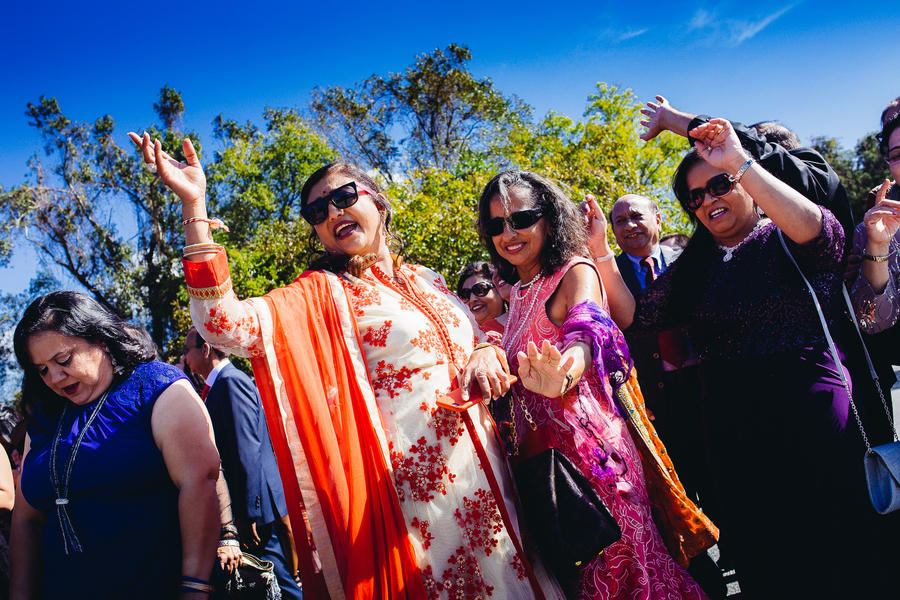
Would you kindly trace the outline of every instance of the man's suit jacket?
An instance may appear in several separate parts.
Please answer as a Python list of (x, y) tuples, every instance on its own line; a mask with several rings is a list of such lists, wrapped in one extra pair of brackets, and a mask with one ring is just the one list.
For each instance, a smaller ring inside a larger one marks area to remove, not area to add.
[[(647, 405), (658, 419), (665, 419), (665, 390), (664, 373), (657, 335), (633, 335), (625, 331), (625, 338), (637, 371), (640, 387)], [(639, 297), (643, 291), (632, 263), (628, 256), (623, 252), (616, 257), (619, 270), (627, 287), (635, 298)], [(681, 253), (673, 250), (664, 246), (660, 246), (664, 271)]]
[(270, 523), (280, 516), (287, 514), (283, 490), (258, 391), (250, 377), (229, 363), (220, 371), (208, 393), (206, 401), (232, 502), (232, 511), (235, 518), (246, 518), (255, 520), (258, 526)]

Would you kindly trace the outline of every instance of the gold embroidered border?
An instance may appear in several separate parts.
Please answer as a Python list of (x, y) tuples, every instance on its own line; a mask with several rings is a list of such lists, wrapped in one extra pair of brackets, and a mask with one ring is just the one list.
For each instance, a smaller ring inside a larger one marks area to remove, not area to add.
[(224, 283), (218, 286), (202, 288), (195, 288), (187, 286), (188, 295), (196, 299), (207, 300), (221, 299), (226, 296), (228, 292), (232, 290), (232, 281), (230, 276)]

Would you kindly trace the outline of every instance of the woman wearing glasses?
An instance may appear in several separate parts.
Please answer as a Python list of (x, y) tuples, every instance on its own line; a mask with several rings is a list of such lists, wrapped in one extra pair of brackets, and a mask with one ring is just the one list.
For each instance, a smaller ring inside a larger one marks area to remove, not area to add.
[(468, 264), (460, 274), (457, 287), (457, 295), (466, 303), (479, 325), (484, 331), (489, 333), (493, 332), (501, 337), (506, 322), (508, 303), (502, 296), (500, 289), (494, 282), (494, 269), (490, 264), (482, 262)]
[(866, 214), (861, 224), (857, 228), (854, 238), (854, 253), (863, 257), (862, 269), (851, 290), (851, 298), (856, 309), (861, 328), (871, 335), (895, 326), (900, 314), (900, 300), (897, 295), (900, 288), (900, 241), (896, 237), (900, 224), (900, 187), (895, 183), (900, 177), (900, 96), (885, 108), (881, 117), (882, 131), (878, 136), (880, 149), (889, 167), (894, 182), (885, 181), (876, 191), (875, 204)]
[[(885, 587), (890, 561), (871, 551), (878, 537), (866, 496), (861, 460), (865, 450), (850, 412), (848, 395), (833, 360), (810, 294), (779, 239), (779, 228), (790, 252), (816, 291), (826, 317), (833, 326), (840, 313), (843, 229), (835, 217), (766, 171), (746, 153), (728, 120), (714, 119), (690, 131), (695, 147), (682, 161), (672, 182), (675, 195), (697, 228), (682, 256), (638, 298), (630, 331), (648, 333), (682, 327), (698, 355), (703, 388), (703, 424), (712, 470), (724, 513), (721, 524), (728, 534), (724, 542), (737, 570), (743, 598), (814, 598), (889, 597), (892, 593)], [(605, 246), (598, 259), (612, 254)], [(761, 219), (757, 206), (769, 217)]]
[(470, 381), (487, 397), (501, 395), (509, 386), (502, 354), (489, 345), (466, 309), (433, 271), (403, 262), (390, 253), (392, 206), (373, 179), (355, 165), (333, 162), (312, 174), (301, 189), (301, 212), (324, 249), (299, 279), (262, 297), (239, 301), (232, 290), (225, 251), (212, 242), (203, 196), (206, 180), (189, 140), (184, 143), (188, 166), (170, 159), (156, 142), (131, 136), (142, 145), (145, 162), (155, 166), (161, 178), (181, 199), (186, 232), (184, 267), (195, 325), (207, 341), (234, 354), (250, 357), (261, 394), (293, 523), (303, 523), (302, 506), (309, 523), (309, 539), (302, 528), (296, 536), (305, 593), (314, 597), (449, 599), (478, 597), (525, 598), (559, 597), (541, 565), (523, 553), (504, 471), (502, 451), (494, 440), (489, 413), (479, 404), (471, 415), (438, 409), (435, 401), (459, 382), (467, 396)]
[[(514, 283), (503, 343), (513, 371), (520, 379), (507, 395), (494, 404), (494, 413), (511, 461), (524, 460), (534, 440), (547, 435), (557, 438), (559, 450), (589, 479), (622, 529), (622, 539), (605, 549), (601, 555), (579, 566), (553, 564), (557, 576), (571, 598), (706, 598), (695, 582), (674, 561), (652, 519), (641, 453), (651, 462), (667, 460), (655, 452), (649, 433), (639, 451), (626, 424), (627, 413), (613, 401), (614, 387), (637, 390), (624, 338), (610, 316), (596, 267), (586, 257), (588, 250), (582, 214), (557, 186), (535, 173), (507, 171), (492, 178), (480, 197), (478, 226), (482, 240), (502, 278)], [(674, 545), (689, 556), (697, 553), (692, 532), (686, 530)], [(708, 547), (715, 540), (705, 528), (714, 529), (691, 504), (691, 518), (702, 524)], [(597, 265), (602, 269), (615, 269), (614, 261)], [(667, 518), (677, 522), (678, 516), (668, 512)], [(664, 475), (654, 481), (666, 486)], [(690, 505), (681, 491), (681, 502)], [(648, 421), (641, 423), (647, 432)]]

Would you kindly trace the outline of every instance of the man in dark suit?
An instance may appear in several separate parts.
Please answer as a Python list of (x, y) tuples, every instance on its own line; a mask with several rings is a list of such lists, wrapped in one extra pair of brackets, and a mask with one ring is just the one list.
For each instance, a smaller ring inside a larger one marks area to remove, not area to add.
[(258, 391), (250, 378), (231, 364), (226, 354), (204, 342), (193, 327), (186, 337), (184, 358), (191, 370), (206, 380), (202, 395), (209, 413), (222, 463), (222, 467), (232, 501), (232, 510), (242, 543), (247, 551), (264, 560), (273, 561), (283, 598), (302, 599), (302, 591), (295, 581), (279, 539), (276, 527), (287, 513), (284, 494)]
[[(654, 335), (625, 335), (647, 408), (653, 416), (656, 430), (665, 445), (687, 494), (692, 500), (697, 501), (715, 523), (715, 491), (708, 470), (703, 432), (701, 405), (702, 390), (699, 378), (696, 355), (691, 351), (681, 330), (673, 330)], [(611, 210), (610, 221), (617, 243), (622, 251), (616, 258), (622, 278), (635, 298), (680, 255), (680, 251), (659, 244), (661, 217), (655, 201), (644, 196), (628, 194), (618, 199)], [(725, 585), (720, 573), (709, 558), (702, 555), (691, 560), (690, 573), (711, 597), (724, 597)]]

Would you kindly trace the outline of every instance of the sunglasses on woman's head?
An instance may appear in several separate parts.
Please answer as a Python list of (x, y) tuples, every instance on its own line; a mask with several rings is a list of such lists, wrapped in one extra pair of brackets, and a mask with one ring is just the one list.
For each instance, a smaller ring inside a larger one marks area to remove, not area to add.
[(511, 213), (507, 218), (499, 217), (493, 218), (485, 222), (484, 229), (485, 233), (490, 237), (501, 235), (504, 230), (504, 224), (508, 223), (513, 230), (520, 230), (530, 227), (539, 221), (543, 217), (541, 208), (539, 208)]
[(471, 293), (478, 297), (484, 297), (493, 289), (493, 285), (485, 282), (478, 282), (470, 288), (464, 288), (460, 290), (459, 297), (464, 301), (468, 301)]
[(354, 205), (358, 200), (360, 192), (374, 196), (375, 192), (355, 182), (350, 182), (335, 189), (325, 196), (320, 198), (305, 205), (301, 210), (301, 214), (306, 221), (314, 226), (323, 223), (328, 217), (329, 203), (340, 209), (346, 209)]
[(703, 204), (706, 194), (708, 194), (718, 198), (726, 195), (732, 191), (734, 186), (734, 180), (730, 175), (723, 173), (710, 178), (704, 188), (696, 188), (689, 191), (686, 207), (689, 211), (694, 212), (698, 210)]

